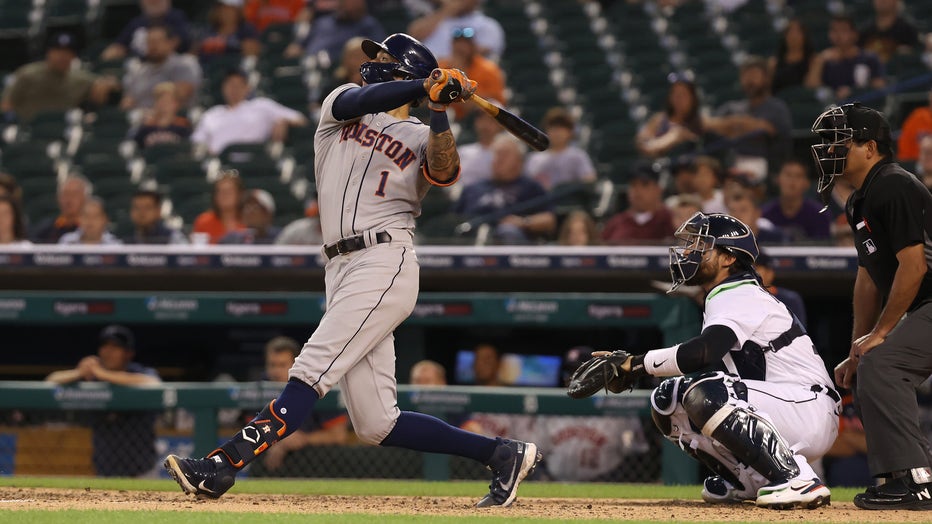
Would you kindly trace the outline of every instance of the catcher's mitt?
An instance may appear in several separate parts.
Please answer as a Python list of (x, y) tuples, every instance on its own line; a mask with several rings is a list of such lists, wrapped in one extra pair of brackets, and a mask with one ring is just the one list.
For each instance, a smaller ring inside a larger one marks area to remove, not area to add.
[(612, 352), (603, 351), (591, 353), (593, 358), (579, 366), (571, 377), (567, 392), (570, 397), (579, 399), (588, 397), (603, 389), (616, 393), (633, 389), (639, 378), (645, 374), (643, 363), (643, 357), (636, 357), (623, 350), (617, 350)]

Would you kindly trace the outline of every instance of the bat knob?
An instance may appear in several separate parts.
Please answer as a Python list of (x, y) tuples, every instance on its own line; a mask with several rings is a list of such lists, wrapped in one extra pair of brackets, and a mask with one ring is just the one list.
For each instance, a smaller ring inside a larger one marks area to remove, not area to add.
[(432, 71), (430, 75), (430, 79), (435, 82), (441, 82), (445, 81), (446, 77), (446, 73), (440, 69), (437, 68)]

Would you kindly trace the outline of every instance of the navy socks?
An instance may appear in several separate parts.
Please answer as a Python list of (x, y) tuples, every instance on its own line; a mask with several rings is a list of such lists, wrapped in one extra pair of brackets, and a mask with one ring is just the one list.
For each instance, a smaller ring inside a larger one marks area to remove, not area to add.
[(388, 436), (379, 445), (397, 447), (426, 452), (439, 453), (461, 456), (473, 459), (487, 465), (500, 439), (493, 439), (454, 427), (439, 419), (422, 413), (403, 411), (398, 419), (395, 426)]

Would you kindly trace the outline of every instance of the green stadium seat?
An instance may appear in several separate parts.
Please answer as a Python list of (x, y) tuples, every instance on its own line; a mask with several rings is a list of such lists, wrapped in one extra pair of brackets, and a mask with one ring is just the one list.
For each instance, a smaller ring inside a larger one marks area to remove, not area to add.
[(275, 57), (280, 56), (284, 50), (294, 39), (294, 26), (290, 23), (285, 23), (281, 24), (272, 24), (266, 27), (261, 36), (263, 60), (267, 57)]
[(186, 224), (192, 224), (199, 214), (211, 208), (211, 194), (209, 193), (192, 196), (185, 200), (180, 202), (175, 202), (174, 197), (172, 200), (174, 205), (173, 212), (182, 218)]
[(153, 177), (161, 184), (172, 183), (176, 180), (181, 179), (193, 179), (200, 178), (206, 182), (206, 173), (200, 162), (190, 158), (177, 157), (175, 158), (165, 159), (161, 160), (150, 166), (147, 170), (147, 175)]
[(59, 212), (56, 192), (48, 193), (24, 199), (24, 212), (29, 219), (30, 223), (33, 225), (48, 217), (57, 216)]
[(102, 138), (90, 137), (80, 145), (72, 158), (72, 162), (77, 165), (82, 165), (87, 161), (99, 161), (107, 159), (121, 159), (120, 147), (124, 140), (117, 138)]
[(96, 184), (96, 181), (100, 179), (121, 179), (130, 184), (128, 167), (125, 160), (118, 156), (106, 155), (90, 155), (86, 157), (81, 165), (81, 172), (89, 179)]
[(37, 176), (19, 179), (18, 183), (23, 193), (23, 200), (27, 202), (42, 195), (54, 195), (57, 191), (57, 177), (53, 176)]
[(147, 164), (152, 164), (164, 161), (177, 159), (188, 160), (193, 160), (192, 153), (192, 145), (188, 142), (180, 143), (164, 143), (152, 145), (142, 149), (141, 154)]

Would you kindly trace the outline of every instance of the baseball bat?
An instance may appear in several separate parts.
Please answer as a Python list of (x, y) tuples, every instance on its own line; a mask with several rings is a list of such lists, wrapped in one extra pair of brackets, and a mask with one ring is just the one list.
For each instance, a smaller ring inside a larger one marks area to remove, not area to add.
[(537, 151), (545, 151), (549, 146), (549, 137), (542, 131), (529, 123), (523, 119), (473, 93), (468, 100), (472, 101), (493, 118), (510, 133), (525, 142)]

